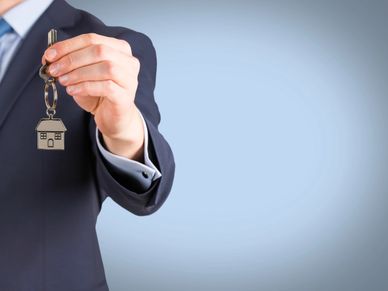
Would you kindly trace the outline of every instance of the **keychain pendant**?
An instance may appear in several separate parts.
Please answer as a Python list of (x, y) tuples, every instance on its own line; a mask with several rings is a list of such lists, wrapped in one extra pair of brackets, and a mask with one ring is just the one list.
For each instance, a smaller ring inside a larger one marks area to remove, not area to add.
[[(57, 100), (58, 98), (57, 91), (54, 79), (48, 79), (45, 84), (44, 91), (44, 96), (46, 107), (47, 107), (46, 112), (48, 118), (41, 118), (36, 127), (37, 141), (37, 148), (45, 150), (64, 150), (65, 136), (66, 128), (64, 124), (60, 118), (53, 118), (56, 112)], [(54, 103), (50, 104), (49, 99), (49, 89), (51, 86), (53, 93), (53, 102)]]
[(37, 136), (37, 148), (45, 150), (64, 150), (65, 140), (65, 134), (66, 128), (64, 124), (60, 118), (41, 118), (36, 128)]
[[(49, 63), (44, 64), (39, 71), (40, 77), (45, 81), (44, 92), (44, 97), (46, 108), (46, 113), (49, 118), (42, 118), (38, 123), (35, 129), (37, 136), (37, 148), (44, 150), (65, 150), (65, 133), (67, 129), (64, 124), (60, 118), (54, 118), (56, 111), (58, 96), (57, 88), (55, 84), (56, 80), (55, 78), (47, 74), (46, 70)], [(56, 30), (52, 29), (48, 35), (48, 46), (52, 45), (56, 42), (57, 36)], [(51, 86), (53, 97), (53, 101), (50, 105), (49, 98), (49, 90)]]
[[(60, 118), (54, 118), (56, 111), (57, 102), (58, 96), (56, 87), (54, 79), (50, 78), (46, 80), (44, 90), (44, 98), (47, 109), (46, 108), (46, 113), (49, 118), (42, 118), (38, 123), (35, 129), (37, 136), (37, 148), (44, 150), (65, 150), (65, 133), (67, 129), (64, 124)], [(54, 103), (50, 104), (49, 99), (49, 90), (50, 86), (52, 88), (53, 96), (53, 102)]]

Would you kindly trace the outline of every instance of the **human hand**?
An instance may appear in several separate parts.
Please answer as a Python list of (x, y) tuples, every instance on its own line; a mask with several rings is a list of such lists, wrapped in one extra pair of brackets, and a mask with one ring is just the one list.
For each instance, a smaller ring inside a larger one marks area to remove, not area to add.
[(68, 94), (73, 97), (76, 103), (82, 108), (93, 115), (97, 126), (103, 136), (105, 144), (112, 153), (142, 162), (143, 156), (144, 131), (141, 116), (134, 102), (136, 92), (138, 84), (138, 76), (140, 68), (140, 62), (132, 54), (131, 46), (125, 41), (92, 33), (80, 35), (54, 44), (46, 50), (42, 58), (42, 64), (49, 61), (48, 73), (57, 79), (65, 87)]

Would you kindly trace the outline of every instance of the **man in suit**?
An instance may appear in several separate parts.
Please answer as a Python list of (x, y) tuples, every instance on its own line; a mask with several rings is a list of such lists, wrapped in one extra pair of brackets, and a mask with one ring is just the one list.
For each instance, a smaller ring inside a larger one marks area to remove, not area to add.
[[(108, 290), (95, 229), (96, 220), (104, 200), (109, 196), (118, 204), (136, 215), (149, 215), (159, 209), (166, 199), (172, 187), (175, 165), (170, 147), (158, 129), (160, 114), (153, 95), (156, 73), (156, 54), (151, 41), (146, 35), (121, 27), (109, 27), (87, 12), (75, 9), (63, 0), (1, 0), (0, 5), (0, 158), (0, 290), (9, 291), (97, 291)], [(66, 126), (65, 151), (37, 150), (35, 126), (45, 113), (43, 94), (43, 81), (38, 76), (39, 67), (49, 61), (48, 73), (56, 78), (61, 85), (58, 89), (59, 98), (56, 116), (61, 118)], [(47, 50), (47, 32), (53, 28), (58, 30), (58, 42)]]

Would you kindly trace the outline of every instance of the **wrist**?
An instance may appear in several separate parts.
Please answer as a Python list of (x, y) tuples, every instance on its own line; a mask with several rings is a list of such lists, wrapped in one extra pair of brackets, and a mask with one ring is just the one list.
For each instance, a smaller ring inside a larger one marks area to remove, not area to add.
[(130, 159), (135, 160), (142, 163), (144, 162), (144, 132), (143, 123), (139, 111), (133, 103), (133, 111), (131, 114), (131, 119), (127, 128), (126, 132), (118, 136), (112, 137), (102, 134), (103, 140), (106, 148), (112, 153)]

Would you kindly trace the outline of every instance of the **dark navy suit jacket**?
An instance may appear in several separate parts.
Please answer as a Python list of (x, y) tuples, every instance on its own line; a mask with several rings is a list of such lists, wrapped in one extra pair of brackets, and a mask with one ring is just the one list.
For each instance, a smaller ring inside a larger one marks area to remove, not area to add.
[[(104, 200), (109, 196), (118, 204), (136, 215), (148, 215), (159, 209), (166, 199), (172, 186), (175, 166), (172, 152), (167, 142), (158, 130), (160, 115), (153, 95), (156, 71), (156, 57), (154, 48), (149, 38), (143, 34), (121, 27), (108, 27), (92, 15), (72, 7), (62, 0), (55, 0), (34, 25), (15, 54), (0, 85), (0, 279), (0, 291), (108, 291), (95, 228), (96, 220)], [(38, 75), (42, 55), (47, 45), (47, 32), (52, 28), (58, 29), (58, 40), (70, 38), (80, 34), (92, 32), (126, 40), (132, 47), (133, 55), (139, 59), (141, 65), (138, 88), (135, 101), (146, 122), (149, 135), (149, 154), (152, 161), (160, 170), (162, 177), (154, 181), (149, 189), (144, 189), (128, 176), (115, 171), (103, 158), (97, 147), (95, 137), (96, 126), (92, 115), (81, 109), (66, 92), (63, 87), (59, 86), (59, 101), (56, 116), (61, 117), (67, 128), (64, 151), (46, 151), (37, 149), (35, 127), (40, 118), (46, 116), (43, 95), (43, 82)]]

